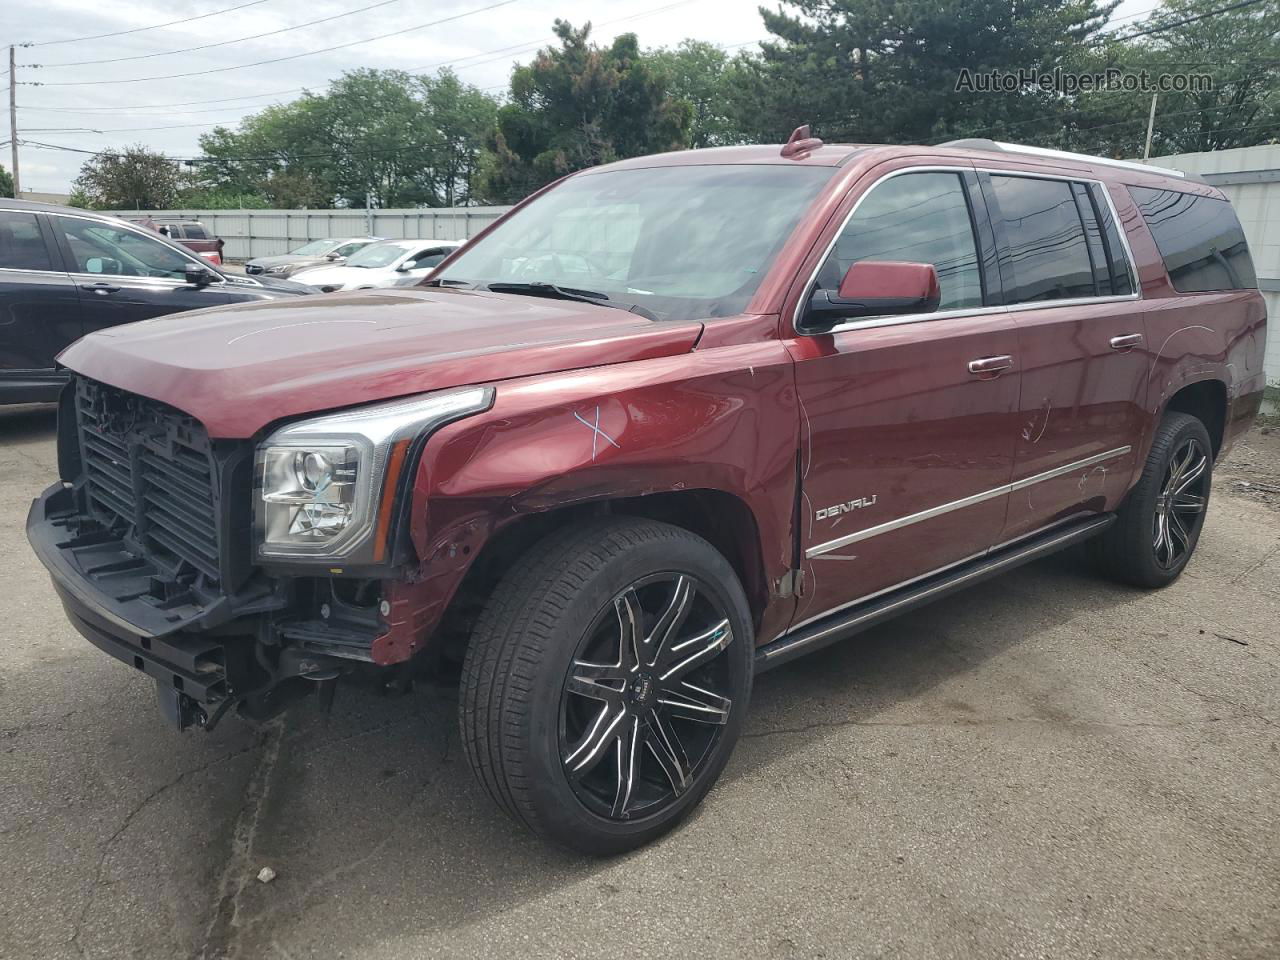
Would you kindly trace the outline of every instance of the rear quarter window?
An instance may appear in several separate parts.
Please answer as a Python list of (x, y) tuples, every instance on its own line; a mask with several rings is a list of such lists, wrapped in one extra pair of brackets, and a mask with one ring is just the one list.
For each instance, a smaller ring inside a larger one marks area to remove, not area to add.
[(1129, 190), (1142, 213), (1156, 243), (1175, 290), (1184, 293), (1257, 288), (1257, 279), (1243, 230), (1229, 202), (1219, 199), (1171, 190), (1129, 186)]

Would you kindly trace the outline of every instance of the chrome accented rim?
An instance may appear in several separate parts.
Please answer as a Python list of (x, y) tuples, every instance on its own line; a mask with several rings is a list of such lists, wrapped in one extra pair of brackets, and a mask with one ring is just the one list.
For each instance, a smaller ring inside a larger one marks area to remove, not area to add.
[(1209, 456), (1197, 439), (1189, 438), (1178, 447), (1168, 465), (1156, 503), (1153, 520), (1153, 549), (1157, 564), (1165, 571), (1179, 566), (1189, 554), (1204, 518), (1207, 501), (1207, 485), (1209, 474)]
[(725, 653), (735, 638), (724, 608), (695, 577), (671, 571), (642, 578), (619, 593), (594, 619), (566, 672), (560, 706), (559, 751), (561, 765), (571, 789), (588, 810), (608, 820), (627, 821), (662, 812), (686, 793), (714, 754), (732, 710), (730, 664)]

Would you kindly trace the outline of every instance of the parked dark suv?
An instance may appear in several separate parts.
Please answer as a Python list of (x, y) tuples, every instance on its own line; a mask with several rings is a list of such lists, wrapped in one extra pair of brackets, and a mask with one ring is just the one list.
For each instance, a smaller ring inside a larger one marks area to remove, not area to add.
[(464, 754), (487, 791), (512, 817), (551, 839), (592, 853), (618, 852), (655, 838), (686, 816), (717, 780), (742, 729), (754, 675), (938, 597), (1069, 545), (1086, 542), (1105, 574), (1147, 589), (1171, 584), (1192, 557), (1209, 505), (1214, 464), (1251, 425), (1261, 402), (1266, 314), (1239, 222), (1219, 189), (1169, 171), (980, 141), (938, 147), (825, 145), (800, 130), (788, 145), (710, 149), (631, 159), (572, 175), (526, 200), (446, 259), (422, 285), (215, 311), (82, 339), (62, 359), (77, 374), (60, 401), (60, 478), (32, 505), (27, 531), (75, 627), (91, 642), (154, 680), (171, 723), (213, 725), (233, 705), (261, 717), (298, 692), (362, 674), (399, 686), (410, 663), (461, 662), (460, 717)]
[(104, 328), (170, 313), (240, 302), (267, 300), (310, 293), (310, 288), (289, 281), (228, 275), (206, 260), (150, 230), (113, 217), (60, 206), (0, 198), (0, 404), (55, 400), (68, 375), (55, 367), (56, 355), (81, 336)]

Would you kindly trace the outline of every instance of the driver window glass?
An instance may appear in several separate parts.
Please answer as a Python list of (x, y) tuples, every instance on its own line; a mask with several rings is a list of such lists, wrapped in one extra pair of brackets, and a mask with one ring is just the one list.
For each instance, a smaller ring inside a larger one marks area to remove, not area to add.
[(52, 269), (48, 251), (34, 214), (0, 211), (0, 269), (14, 269), (47, 271)]
[(58, 217), (59, 224), (71, 249), (77, 272), (123, 276), (152, 277), (184, 280), (186, 266), (191, 261), (169, 247), (144, 235), (97, 222)]
[(940, 310), (974, 307), (982, 305), (982, 289), (976, 241), (960, 175), (930, 172), (899, 175), (878, 185), (861, 200), (818, 274), (818, 289), (836, 290), (851, 264), (861, 261), (903, 261), (933, 264), (937, 272), (941, 291)]
[(342, 257), (346, 257), (357, 251), (367, 244), (361, 243), (350, 243), (342, 246), (333, 251), (331, 254)]

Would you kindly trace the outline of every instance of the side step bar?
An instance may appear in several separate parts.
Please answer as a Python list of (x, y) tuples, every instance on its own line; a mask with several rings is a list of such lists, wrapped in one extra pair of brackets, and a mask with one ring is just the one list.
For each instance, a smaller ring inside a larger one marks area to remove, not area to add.
[(879, 624), (909, 610), (1097, 535), (1115, 522), (1115, 514), (1105, 514), (1074, 523), (1000, 549), (960, 566), (913, 583), (864, 603), (831, 615), (780, 637), (756, 650), (755, 665), (756, 673), (768, 670)]

